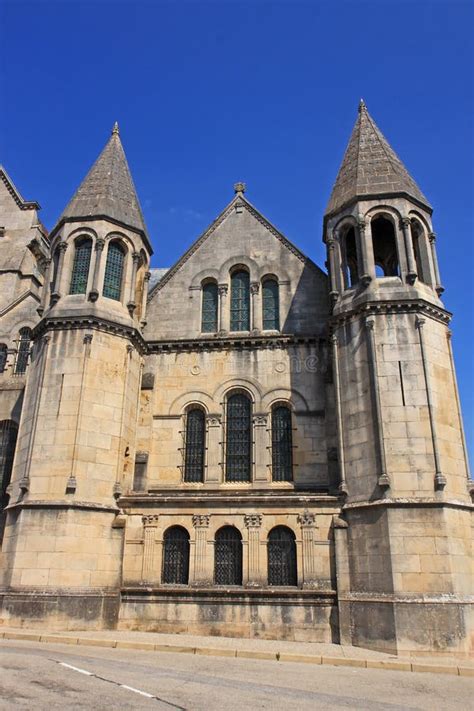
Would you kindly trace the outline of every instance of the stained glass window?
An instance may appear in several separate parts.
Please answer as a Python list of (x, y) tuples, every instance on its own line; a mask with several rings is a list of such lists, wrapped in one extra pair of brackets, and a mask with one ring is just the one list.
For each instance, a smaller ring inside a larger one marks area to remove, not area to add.
[(188, 584), (189, 572), (189, 535), (185, 529), (179, 526), (174, 526), (166, 530), (164, 535), (163, 548), (164, 546), (163, 555), (162, 582), (165, 584), (177, 584), (184, 585)]
[(19, 338), (15, 368), (15, 374), (20, 375), (25, 373), (29, 361), (31, 338), (31, 330), (27, 327), (22, 327), (19, 332)]
[(293, 465), (292, 438), (292, 419), (290, 409), (283, 405), (274, 408), (272, 412), (272, 477), (274, 481), (291, 481), (293, 477), (292, 469)]
[(231, 277), (230, 331), (248, 331), (250, 328), (250, 291), (249, 274), (242, 270), (233, 273)]
[(111, 242), (108, 249), (104, 280), (103, 295), (109, 298), (120, 301), (121, 299), (123, 271), (125, 255), (123, 247), (117, 242)]
[(89, 271), (92, 248), (92, 241), (89, 239), (85, 239), (76, 243), (70, 288), (70, 294), (86, 294)]
[(0, 421), (0, 510), (5, 506), (8, 500), (6, 496), (6, 490), (10, 482), (12, 470), (18, 430), (18, 426), (14, 421), (8, 420)]
[(216, 283), (211, 282), (204, 285), (202, 289), (202, 332), (207, 333), (212, 333), (217, 331), (218, 311), (218, 287)]
[(3, 373), (5, 370), (7, 359), (8, 354), (7, 345), (2, 343), (1, 345), (0, 343), (0, 373)]
[(205, 415), (202, 409), (198, 408), (194, 408), (188, 411), (186, 418), (185, 462), (184, 475), (184, 481), (189, 482), (202, 482), (204, 474), (205, 434)]
[(284, 526), (278, 526), (271, 530), (268, 537), (267, 554), (268, 552), (268, 584), (271, 586), (293, 586), (297, 585), (296, 546), (294, 533)]
[(263, 284), (263, 330), (279, 330), (280, 326), (279, 321), (279, 286), (277, 281), (273, 279), (268, 279)]
[(228, 397), (226, 423), (226, 481), (245, 482), (251, 480), (251, 452), (252, 438), (251, 403), (249, 397), (242, 393), (237, 393)]
[(216, 531), (215, 542), (215, 572), (214, 576), (216, 585), (242, 585), (242, 541), (241, 536), (238, 530), (231, 526), (226, 526)]

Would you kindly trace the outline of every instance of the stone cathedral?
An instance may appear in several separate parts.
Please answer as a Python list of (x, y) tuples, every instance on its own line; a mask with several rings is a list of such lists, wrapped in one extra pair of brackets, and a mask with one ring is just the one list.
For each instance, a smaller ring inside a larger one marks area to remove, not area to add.
[(244, 183), (236, 183), (232, 200), (170, 269), (150, 269), (152, 247), (117, 128), (49, 234), (38, 218), (39, 203), (25, 200), (5, 170), (0, 168), (0, 615), (5, 625), (70, 629), (127, 629), (343, 643), (392, 652), (428, 651), (467, 655), (472, 648), (472, 482), (469, 474), (449, 329), (451, 314), (444, 308), (430, 204), (362, 104), (324, 215), (325, 270), (317, 266), (248, 201)]

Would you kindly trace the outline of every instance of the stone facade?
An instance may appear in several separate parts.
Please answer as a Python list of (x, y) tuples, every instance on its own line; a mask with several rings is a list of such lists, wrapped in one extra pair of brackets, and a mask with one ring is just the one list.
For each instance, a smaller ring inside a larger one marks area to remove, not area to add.
[[(7, 623), (73, 628), (105, 627), (351, 643), (382, 650), (468, 654), (472, 643), (471, 490), (448, 327), (450, 315), (444, 308), (429, 204), (362, 106), (324, 218), (324, 237), (328, 251), (327, 276), (248, 202), (243, 183), (236, 184), (233, 200), (171, 269), (150, 270), (151, 245), (116, 126), (105, 148), (49, 236), (36, 218), (37, 203), (26, 203), (5, 174), (0, 184), (2, 304), (1, 335), (9, 353), (0, 373), (3, 487), (0, 606)], [(32, 328), (31, 356), (26, 371), (18, 373), (20, 327)]]

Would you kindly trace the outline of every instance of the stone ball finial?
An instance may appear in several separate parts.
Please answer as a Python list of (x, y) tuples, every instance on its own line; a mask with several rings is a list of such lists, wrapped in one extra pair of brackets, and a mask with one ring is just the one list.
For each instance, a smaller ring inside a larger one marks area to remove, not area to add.
[(243, 182), (236, 182), (234, 185), (234, 190), (236, 194), (239, 193), (244, 193), (246, 189), (246, 184)]
[(112, 135), (119, 135), (119, 126), (117, 120), (114, 124), (112, 131)]

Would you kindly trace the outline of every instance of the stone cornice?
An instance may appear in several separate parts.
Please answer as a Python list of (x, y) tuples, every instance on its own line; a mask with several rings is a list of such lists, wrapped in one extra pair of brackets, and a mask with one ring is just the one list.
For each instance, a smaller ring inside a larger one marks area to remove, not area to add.
[(141, 229), (115, 219), (105, 214), (96, 214), (98, 215), (70, 216), (62, 217), (54, 227), (49, 236), (52, 242), (53, 237), (57, 234), (64, 225), (68, 223), (76, 223), (101, 221), (105, 221), (126, 229), (140, 236), (148, 250), (149, 254), (153, 255), (153, 249), (146, 233)]
[(381, 300), (364, 302), (364, 303), (347, 307), (347, 309), (340, 313), (333, 313), (330, 319), (330, 325), (334, 327), (355, 318), (362, 316), (382, 315), (406, 313), (413, 313), (417, 314), (422, 313), (429, 317), (442, 323), (448, 325), (453, 315), (446, 310), (422, 299), (408, 299), (406, 300)]
[(395, 508), (447, 508), (462, 509), (474, 511), (474, 505), (466, 501), (461, 501), (454, 499), (448, 499), (444, 500), (440, 499), (430, 498), (420, 499), (399, 497), (401, 498), (390, 498), (380, 499), (373, 501), (365, 501), (346, 503), (343, 507), (343, 511), (357, 510), (362, 509), (378, 507)]
[(44, 317), (33, 330), (33, 338), (35, 339), (41, 336), (48, 331), (53, 330), (77, 330), (90, 329), (97, 330), (113, 334), (130, 340), (137, 349), (138, 352), (143, 355), (147, 352), (147, 345), (138, 329), (113, 322), (94, 316), (65, 316), (59, 317)]
[(270, 508), (283, 506), (294, 508), (296, 513), (309, 507), (318, 508), (328, 508), (330, 514), (341, 510), (342, 504), (341, 499), (337, 496), (331, 495), (326, 492), (304, 492), (292, 490), (232, 490), (180, 490), (160, 491), (151, 489), (149, 493), (124, 494), (118, 501), (119, 507), (129, 514), (132, 509), (138, 509), (142, 512), (170, 507), (188, 508), (197, 506), (204, 507), (207, 511), (224, 506), (234, 506), (249, 507), (262, 506)]
[(246, 587), (225, 587), (221, 589), (214, 587), (197, 587), (187, 588), (166, 586), (166, 588), (143, 584), (143, 586), (127, 586), (121, 588), (122, 602), (129, 602), (135, 598), (142, 601), (145, 596), (148, 602), (162, 602), (166, 601), (179, 602), (201, 601), (218, 603), (224, 601), (247, 602), (251, 601), (255, 603), (284, 605), (289, 604), (313, 604), (334, 605), (338, 593), (334, 590), (300, 589), (278, 589), (263, 587), (256, 588)]
[(326, 341), (324, 337), (319, 335), (298, 336), (297, 335), (283, 335), (263, 336), (217, 336), (213, 338), (202, 338), (177, 340), (147, 341), (148, 353), (174, 352), (179, 351), (194, 352), (216, 350), (221, 350), (274, 349), (307, 344), (315, 344)]
[(105, 512), (117, 515), (119, 512), (119, 508), (113, 505), (97, 504), (92, 502), (76, 501), (54, 500), (26, 500), (9, 504), (5, 510), (38, 509), (56, 509), (54, 510), (74, 509)]

